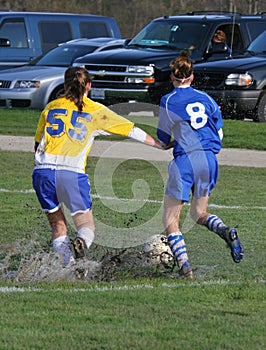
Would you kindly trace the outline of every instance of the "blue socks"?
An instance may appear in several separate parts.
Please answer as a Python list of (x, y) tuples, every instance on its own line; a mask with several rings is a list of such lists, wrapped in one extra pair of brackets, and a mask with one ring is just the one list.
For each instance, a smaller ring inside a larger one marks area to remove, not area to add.
[(214, 232), (215, 233), (219, 235), (223, 234), (227, 227), (220, 218), (215, 215), (211, 215), (207, 220), (205, 224), (205, 225), (209, 230)]
[(174, 256), (179, 268), (185, 267), (189, 267), (191, 265), (189, 265), (185, 242), (181, 232), (175, 232), (168, 235), (168, 243)]
[[(188, 267), (190, 266), (187, 253), (186, 246), (183, 236), (181, 232), (174, 232), (169, 235), (168, 236), (168, 243), (176, 261), (180, 269), (184, 267)], [(211, 231), (212, 231), (220, 236), (222, 236), (225, 231), (227, 227), (220, 218), (215, 215), (210, 215), (212, 216), (209, 216), (205, 224), (206, 227)]]

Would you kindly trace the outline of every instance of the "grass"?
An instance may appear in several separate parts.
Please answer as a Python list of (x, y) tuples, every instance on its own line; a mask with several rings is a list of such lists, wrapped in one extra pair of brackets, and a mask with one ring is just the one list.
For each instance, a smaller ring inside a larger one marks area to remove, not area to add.
[[(1, 329), (0, 345), (1, 349), (91, 349), (162, 349), (167, 347), (177, 349), (231, 349), (237, 345), (238, 349), (262, 349), (265, 344), (264, 328), (265, 312), (265, 242), (263, 233), (266, 226), (265, 207), (265, 169), (222, 166), (218, 185), (210, 200), (210, 209), (231, 225), (238, 224), (246, 255), (242, 264), (234, 264), (223, 242), (203, 228), (190, 224), (187, 218), (187, 206), (182, 215), (182, 223), (191, 262), (196, 269), (197, 279), (192, 282), (172, 279), (166, 270), (140, 269), (133, 265), (127, 270), (117, 267), (113, 272), (113, 279), (108, 282), (85, 282), (23, 283), (9, 279), (0, 279), (1, 307), (0, 325)], [(24, 257), (41, 249), (51, 250), (49, 230), (45, 216), (41, 211), (34, 193), (31, 192), (32, 153), (0, 151), (1, 172), (0, 177), (0, 263), (9, 254), (7, 270), (17, 270), (21, 256), (17, 251), (18, 245), (25, 247)], [(154, 166), (167, 168), (167, 163), (153, 164), (139, 160), (129, 160), (119, 164), (112, 175), (111, 185), (115, 195), (120, 198), (146, 197), (152, 201), (136, 207), (129, 202), (94, 198), (94, 214), (98, 224), (105, 223), (113, 233), (119, 228), (125, 236), (130, 228), (141, 227), (142, 238), (161, 231), (159, 227), (152, 226), (149, 231), (144, 230), (146, 221), (160, 215), (164, 179), (160, 173), (152, 170)], [(92, 185), (92, 194), (96, 194), (94, 173), (99, 160), (91, 157), (88, 170)], [(105, 233), (98, 230), (95, 242), (107, 240)], [(110, 169), (113, 160), (105, 159), (106, 169)], [(103, 178), (104, 192), (108, 193), (108, 186)], [(137, 172), (137, 179), (143, 179), (147, 183), (138, 182), (134, 184)], [(70, 224), (69, 233), (73, 238), (74, 232)], [(114, 237), (119, 243), (119, 232)], [(35, 245), (27, 245), (34, 240)]]
[[(0, 350), (36, 349), (115, 349), (160, 350), (166, 348), (190, 350), (230, 350), (234, 348), (260, 350), (265, 347), (265, 240), (263, 234), (266, 226), (265, 205), (266, 193), (265, 168), (256, 168), (221, 166), (218, 184), (211, 196), (209, 210), (219, 216), (230, 225), (238, 224), (241, 240), (245, 249), (244, 261), (234, 265), (223, 241), (203, 227), (193, 225), (188, 217), (188, 206), (184, 207), (181, 219), (182, 228), (186, 241), (191, 264), (196, 270), (197, 279), (191, 282), (171, 278), (171, 273), (163, 268), (139, 267), (136, 262), (126, 265), (116, 263), (108, 267), (112, 278), (92, 282), (80, 281), (41, 282), (18, 281), (12, 277), (20, 266), (20, 261), (41, 251), (51, 251), (50, 232), (46, 219), (32, 190), (31, 175), (34, 164), (32, 153), (0, 151), (0, 305)], [(94, 198), (93, 207), (97, 230), (95, 242), (90, 253), (92, 257), (103, 251), (119, 253), (123, 244), (128, 243), (130, 253), (141, 250), (143, 240), (152, 234), (161, 233), (161, 210), (167, 164), (163, 162), (148, 162), (140, 160), (119, 161), (113, 168), (114, 160), (90, 158), (87, 169), (91, 182), (93, 195), (100, 194), (101, 198)], [(224, 129), (228, 143), (234, 148), (242, 144), (244, 148), (265, 149), (265, 124), (260, 124), (226, 120)], [(31, 111), (0, 110), (0, 134), (34, 135), (38, 116)], [(156, 118), (143, 118), (135, 117), (137, 122), (155, 132)], [(68, 216), (69, 234), (73, 239), (75, 232)]]
[(249, 349), (262, 350), (264, 342), (264, 326), (263, 317), (264, 287), (260, 285), (252, 286), (246, 285), (222, 286), (212, 285), (208, 286), (200, 285), (176, 285), (173, 281), (169, 287), (160, 281), (147, 282), (149, 287), (141, 289), (134, 288), (114, 289), (95, 288), (95, 286), (59, 286), (43, 285), (36, 290), (25, 287), (24, 292), (2, 293), (0, 303), (2, 312), (0, 317), (1, 333), (0, 349), (86, 349), (94, 350), (103, 349), (121, 350), (126, 348), (142, 350), (152, 349), (159, 350), (167, 348), (176, 349), (210, 350), (215, 349)]
[[(223, 147), (230, 148), (239, 148), (259, 150), (266, 150), (265, 136), (266, 132), (266, 123), (247, 122), (235, 120), (224, 120), (224, 134)], [(27, 111), (23, 110), (16, 110), (0, 109), (0, 134), (5, 135), (34, 136), (39, 117), (40, 111), (32, 110)], [(157, 117), (143, 117), (131, 116), (127, 117), (153, 136), (156, 137)], [(118, 137), (112, 137), (112, 139), (118, 139)]]

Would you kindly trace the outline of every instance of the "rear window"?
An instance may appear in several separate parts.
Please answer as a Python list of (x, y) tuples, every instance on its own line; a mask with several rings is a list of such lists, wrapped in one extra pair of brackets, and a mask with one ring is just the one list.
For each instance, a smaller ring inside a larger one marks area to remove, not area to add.
[(90, 46), (84, 45), (86, 46), (78, 45), (69, 45), (65, 44), (53, 49), (45, 54), (44, 56), (37, 61), (36, 65), (52, 66), (56, 66), (67, 67), (71, 65), (75, 59), (86, 54), (90, 53), (94, 51), (96, 47), (94, 46)]
[(87, 38), (104, 37), (110, 37), (110, 32), (109, 34), (108, 28), (105, 23), (93, 22), (89, 21), (91, 22), (81, 22), (80, 25), (80, 31), (81, 37)]
[(251, 41), (252, 41), (261, 33), (266, 29), (266, 25), (265, 22), (250, 22), (252, 23), (248, 23), (247, 26), (251, 37)]
[(41, 39), (41, 43), (42, 51), (46, 52), (58, 45), (59, 43), (63, 43), (72, 39), (73, 39), (73, 37), (71, 27), (69, 23), (68, 22), (60, 21), (43, 21), (39, 23), (39, 30)]

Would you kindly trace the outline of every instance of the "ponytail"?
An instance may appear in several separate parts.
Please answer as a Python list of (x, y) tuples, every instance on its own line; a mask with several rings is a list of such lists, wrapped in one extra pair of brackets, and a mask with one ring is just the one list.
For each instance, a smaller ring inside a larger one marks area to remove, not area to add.
[(190, 59), (190, 52), (188, 51), (181, 51), (180, 55), (176, 59), (171, 62), (170, 67), (172, 71), (172, 73), (176, 80), (177, 80), (183, 83), (184, 81), (189, 80), (193, 72), (193, 64)]
[(66, 70), (65, 75), (65, 92), (64, 97), (74, 102), (75, 103), (77, 107), (79, 112), (81, 112), (83, 107), (83, 97), (86, 91), (87, 84), (91, 82), (92, 80), (87, 70), (81, 67), (70, 67)]

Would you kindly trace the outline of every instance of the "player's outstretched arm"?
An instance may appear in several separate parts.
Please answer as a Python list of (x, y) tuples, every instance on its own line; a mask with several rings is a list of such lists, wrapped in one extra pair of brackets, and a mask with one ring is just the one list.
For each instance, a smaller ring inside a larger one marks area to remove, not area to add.
[(129, 137), (137, 141), (141, 142), (145, 144), (156, 148), (163, 149), (163, 148), (160, 142), (156, 140), (151, 136), (141, 129), (135, 126), (134, 126), (129, 133), (128, 137)]

